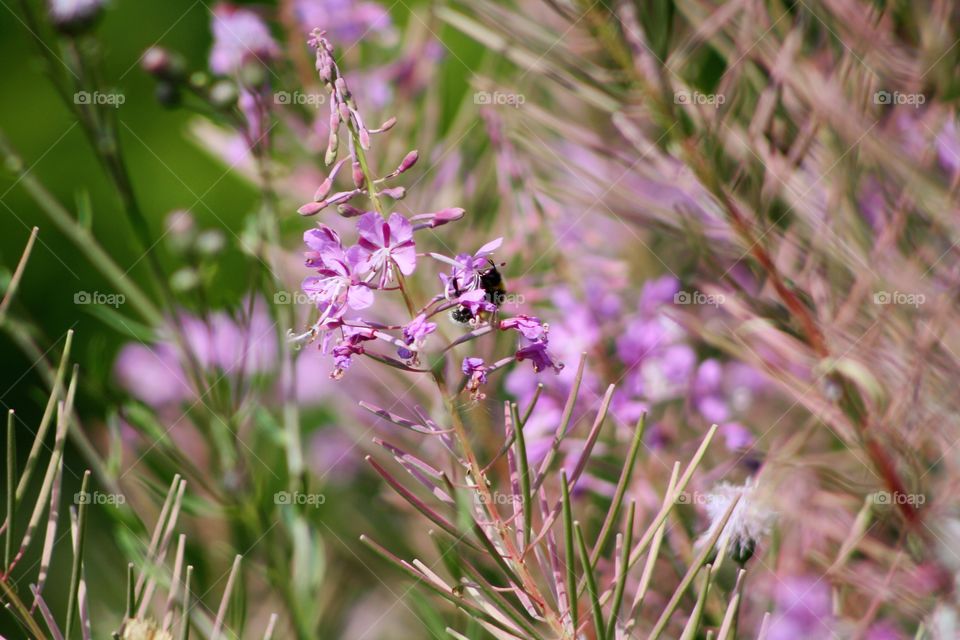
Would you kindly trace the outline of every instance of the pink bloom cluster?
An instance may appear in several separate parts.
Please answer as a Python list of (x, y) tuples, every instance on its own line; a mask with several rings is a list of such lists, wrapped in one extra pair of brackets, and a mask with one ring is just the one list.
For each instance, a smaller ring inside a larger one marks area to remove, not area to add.
[[(333, 378), (341, 377), (356, 355), (368, 355), (383, 363), (410, 371), (417, 371), (418, 354), (438, 326), (432, 319), (445, 310), (471, 330), (446, 348), (473, 340), (495, 329), (519, 333), (519, 345), (514, 355), (488, 365), (479, 358), (467, 357), (462, 366), (467, 388), (478, 398), (489, 373), (512, 362), (529, 360), (537, 372), (549, 369), (559, 372), (562, 367), (548, 353), (548, 327), (535, 317), (523, 315), (502, 320), (497, 318), (503, 289), (501, 276), (491, 256), (503, 244), (500, 238), (483, 245), (478, 251), (451, 257), (436, 253), (425, 254), (450, 268), (450, 272), (440, 274), (442, 290), (417, 311), (405, 287), (405, 278), (414, 273), (423, 254), (417, 252), (415, 233), (462, 219), (465, 210), (456, 207), (407, 217), (399, 213), (382, 214), (382, 198), (399, 199), (405, 195), (404, 187), (386, 187), (386, 183), (413, 168), (419, 156), (416, 150), (409, 151), (394, 171), (378, 179), (371, 176), (366, 157), (371, 135), (385, 132), (393, 126), (394, 118), (376, 130), (368, 130), (333, 56), (333, 47), (321, 31), (315, 31), (309, 43), (316, 49), (316, 68), (330, 95), (330, 130), (325, 162), (333, 166), (311, 201), (298, 209), (302, 215), (314, 215), (333, 205), (345, 218), (355, 218), (356, 243), (347, 247), (336, 230), (322, 223), (304, 233), (305, 264), (316, 273), (303, 280), (302, 289), (320, 313), (310, 330), (297, 339), (318, 340), (320, 350), (334, 357)], [(403, 323), (385, 324), (357, 314), (373, 307), (378, 294), (385, 292), (400, 293), (412, 319)], [(353, 188), (334, 192), (335, 180), (349, 159)], [(363, 211), (349, 203), (362, 194), (374, 204), (375, 211)], [(343, 128), (349, 156), (336, 162)], [(376, 341), (392, 346), (395, 355), (370, 349)]]

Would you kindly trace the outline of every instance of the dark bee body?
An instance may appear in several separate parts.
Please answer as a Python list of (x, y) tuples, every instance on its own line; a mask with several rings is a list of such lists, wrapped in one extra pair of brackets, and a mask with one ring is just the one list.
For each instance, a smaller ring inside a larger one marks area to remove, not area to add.
[(506, 288), (502, 276), (494, 264), (492, 262), (490, 268), (480, 273), (480, 282), (481, 288), (485, 291), (487, 300), (499, 308), (501, 305), (506, 295)]
[[(499, 309), (506, 296), (506, 289), (503, 278), (497, 267), (493, 262), (488, 260), (490, 267), (479, 273), (479, 286), (485, 293), (486, 300)], [(475, 315), (467, 307), (460, 305), (451, 312), (451, 319), (460, 324), (468, 324), (475, 319)], [(461, 292), (455, 287), (455, 293), (458, 297)]]

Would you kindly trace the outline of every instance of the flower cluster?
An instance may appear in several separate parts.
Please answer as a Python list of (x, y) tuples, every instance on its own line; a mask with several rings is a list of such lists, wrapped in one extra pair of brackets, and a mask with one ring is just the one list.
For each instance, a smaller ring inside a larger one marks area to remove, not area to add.
[(201, 373), (211, 373), (233, 379), (274, 373), (278, 349), (275, 328), (264, 301), (258, 298), (253, 301), (249, 317), (238, 320), (225, 312), (216, 312), (204, 318), (183, 312), (170, 322), (168, 334), (178, 331), (183, 337), (183, 344), (179, 345), (172, 337), (167, 336), (150, 345), (142, 343), (127, 343), (120, 352), (114, 366), (114, 371), (121, 386), (138, 399), (157, 409), (174, 406), (202, 395), (194, 387), (190, 371), (192, 365), (199, 367)]
[[(535, 317), (525, 315), (504, 319), (498, 317), (506, 288), (492, 255), (502, 246), (502, 237), (487, 243), (473, 253), (463, 253), (452, 257), (437, 253), (418, 253), (415, 232), (438, 227), (463, 218), (464, 209), (452, 208), (408, 217), (398, 212), (384, 213), (383, 197), (398, 200), (406, 194), (403, 186), (384, 186), (413, 167), (419, 158), (417, 150), (409, 151), (392, 172), (377, 179), (372, 175), (366, 156), (371, 136), (389, 130), (396, 121), (392, 118), (378, 129), (367, 129), (355, 101), (335, 61), (331, 44), (318, 29), (309, 41), (316, 50), (316, 70), (330, 94), (330, 126), (325, 162), (332, 167), (312, 201), (299, 208), (300, 215), (311, 216), (333, 205), (344, 218), (355, 218), (356, 243), (347, 247), (336, 230), (322, 223), (304, 233), (305, 264), (316, 273), (303, 280), (302, 289), (320, 313), (308, 332), (295, 339), (319, 341), (320, 351), (331, 354), (334, 362), (333, 378), (340, 378), (356, 356), (365, 355), (402, 370), (418, 371), (419, 355), (429, 337), (439, 332), (434, 318), (445, 311), (470, 332), (447, 345), (443, 352), (497, 329), (518, 333), (518, 347), (513, 355), (488, 365), (479, 357), (467, 357), (462, 364), (466, 387), (476, 399), (483, 397), (480, 387), (487, 382), (488, 374), (515, 361), (530, 360), (535, 372), (563, 369), (548, 351), (548, 326)], [(416, 271), (420, 257), (428, 257), (449, 268), (449, 273), (439, 273), (441, 290), (418, 310), (410, 296), (404, 281)], [(371, 312), (379, 292), (396, 292), (402, 297), (411, 319), (403, 323), (384, 323), (357, 314)], [(334, 192), (336, 179), (348, 160), (351, 166), (352, 188)], [(365, 211), (349, 203), (359, 196), (366, 196), (375, 210)], [(345, 128), (348, 157), (337, 161), (342, 132)], [(375, 350), (370, 343), (386, 343), (394, 353)]]

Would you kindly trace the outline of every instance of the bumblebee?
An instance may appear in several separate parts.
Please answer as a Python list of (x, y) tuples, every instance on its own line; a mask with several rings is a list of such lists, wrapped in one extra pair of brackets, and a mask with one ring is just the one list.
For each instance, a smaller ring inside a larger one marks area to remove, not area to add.
[[(488, 258), (489, 267), (478, 273), (479, 286), (485, 293), (486, 300), (497, 308), (502, 305), (507, 293), (503, 278), (495, 263)], [(450, 315), (451, 319), (460, 324), (469, 324), (477, 317), (466, 306), (460, 305), (452, 311)], [(458, 297), (462, 294), (454, 281), (454, 294)]]

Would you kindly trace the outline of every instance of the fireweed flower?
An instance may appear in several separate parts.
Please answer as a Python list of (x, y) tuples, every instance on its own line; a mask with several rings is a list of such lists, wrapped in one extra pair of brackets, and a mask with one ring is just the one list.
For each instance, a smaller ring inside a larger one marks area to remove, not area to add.
[(328, 317), (339, 318), (348, 306), (353, 309), (364, 309), (372, 305), (374, 298), (372, 290), (362, 281), (365, 260), (359, 247), (352, 247), (348, 250), (344, 250), (337, 237), (335, 242), (323, 243), (320, 239), (327, 237), (328, 232), (321, 229), (319, 234), (309, 235), (308, 246), (313, 250), (307, 253), (306, 264), (315, 268), (320, 275), (308, 277), (302, 282), (302, 288), (309, 298), (322, 312), (321, 321)]
[[(396, 212), (383, 214), (382, 197), (399, 198), (405, 193), (404, 187), (384, 185), (414, 167), (420, 155), (416, 150), (407, 153), (393, 171), (378, 179), (371, 175), (366, 155), (371, 135), (387, 132), (396, 120), (391, 119), (378, 129), (368, 130), (333, 56), (333, 47), (321, 31), (315, 29), (309, 43), (316, 49), (316, 69), (330, 96), (330, 130), (325, 162), (334, 165), (316, 192), (314, 201), (299, 208), (301, 215), (313, 215), (334, 204), (344, 218), (355, 218), (356, 245), (346, 246), (337, 232), (323, 224), (304, 233), (305, 265), (318, 273), (303, 280), (302, 288), (319, 310), (319, 317), (305, 333), (291, 338), (299, 342), (320, 341), (320, 350), (333, 356), (333, 378), (341, 378), (357, 356), (368, 356), (383, 364), (411, 372), (425, 372), (415, 368), (427, 338), (438, 330), (432, 317), (450, 309), (469, 315), (471, 329), (443, 350), (466, 344), (497, 329), (518, 331), (519, 346), (514, 354), (488, 365), (481, 358), (467, 357), (460, 368), (467, 379), (463, 385), (476, 400), (484, 396), (480, 390), (491, 372), (517, 361), (530, 360), (535, 370), (561, 370), (562, 365), (548, 353), (547, 325), (529, 314), (495, 321), (502, 283), (491, 256), (502, 245), (502, 237), (487, 243), (473, 254), (463, 253), (453, 258), (432, 252), (430, 256), (452, 268), (439, 276), (443, 290), (418, 310), (404, 286), (405, 279), (419, 268), (414, 233), (458, 221), (465, 213), (460, 207), (406, 216)], [(378, 322), (369, 317), (377, 298), (386, 295), (401, 295), (412, 319), (406, 322)], [(335, 192), (335, 183), (349, 164), (352, 187)], [(349, 156), (337, 162), (341, 130), (346, 128)], [(375, 211), (365, 211), (350, 203), (356, 196), (367, 195)], [(375, 341), (388, 343), (400, 359), (378, 349)], [(347, 309), (364, 313), (357, 316), (347, 313)]]
[(187, 376), (181, 367), (177, 352), (173, 345), (166, 343), (160, 343), (151, 348), (141, 344), (129, 343), (122, 348), (114, 363), (114, 374), (120, 385), (136, 398), (155, 408), (179, 404), (190, 396), (190, 387), (187, 382)]
[(739, 486), (726, 483), (722, 483), (714, 487), (708, 497), (706, 508), (711, 521), (709, 528), (702, 536), (701, 541), (711, 538), (719, 527), (726, 512), (733, 500), (740, 498), (717, 541), (716, 549), (725, 548), (730, 557), (742, 565), (752, 557), (757, 543), (769, 534), (777, 514), (769, 508), (758, 493), (755, 481), (751, 479)]
[(368, 212), (359, 219), (357, 225), (360, 253), (363, 257), (363, 269), (380, 274), (379, 282), (381, 287), (395, 279), (394, 268), (398, 269), (405, 276), (412, 274), (416, 266), (416, 253), (412, 225), (406, 218), (398, 213), (392, 213), (386, 221), (377, 212)]
[(479, 390), (481, 386), (487, 383), (487, 378), (488, 368), (481, 358), (473, 357), (469, 357), (464, 359), (461, 367), (462, 371), (468, 378), (466, 388), (476, 400), (482, 399), (486, 396)]
[(279, 55), (279, 48), (266, 25), (254, 12), (225, 3), (219, 3), (213, 9), (213, 19), (212, 23), (213, 45), (210, 55), (209, 64), (212, 71), (217, 74), (226, 75), (237, 73), (246, 64), (252, 62), (267, 63)]
[(830, 637), (834, 635), (834, 622), (832, 600), (829, 584), (823, 579), (810, 576), (789, 576), (778, 580), (775, 599), (777, 606), (771, 617), (771, 623), (767, 637), (771, 640), (789, 640), (806, 637)]
[(500, 326), (501, 330), (515, 329), (526, 339), (534, 341), (542, 339), (546, 336), (548, 329), (538, 318), (521, 314), (514, 317), (501, 321)]
[(453, 260), (440, 254), (433, 253), (429, 254), (436, 259), (451, 265), (453, 269), (449, 275), (445, 274), (440, 275), (445, 291), (445, 295), (450, 299), (463, 293), (477, 289), (481, 286), (481, 273), (490, 267), (490, 257), (502, 244), (503, 238), (498, 238), (485, 244), (474, 254), (459, 254)]
[(163, 339), (151, 345), (131, 343), (123, 347), (114, 363), (114, 374), (120, 385), (136, 398), (157, 409), (176, 405), (196, 395), (187, 372), (191, 362), (195, 363), (204, 370), (232, 377), (268, 375), (275, 371), (278, 348), (274, 324), (263, 300), (258, 298), (253, 301), (252, 312), (249, 317), (236, 319), (224, 312), (218, 312), (205, 319), (185, 313), (178, 314), (177, 325), (182, 330), (184, 343), (189, 355), (181, 350), (172, 339)]
[(388, 11), (376, 2), (333, 0), (294, 0), (293, 9), (296, 19), (305, 31), (309, 32), (317, 25), (322, 25), (337, 41), (355, 42), (371, 34), (375, 34), (388, 41), (395, 37), (395, 31)]
[(563, 369), (564, 365), (553, 360), (547, 351), (547, 343), (546, 340), (532, 341), (518, 349), (515, 355), (517, 361), (530, 360), (536, 373), (549, 369), (552, 369), (558, 373)]
[(424, 314), (420, 314), (403, 328), (402, 332), (404, 341), (409, 345), (422, 346), (427, 336), (436, 331), (437, 327), (436, 323), (428, 322)]
[(342, 377), (344, 371), (352, 365), (352, 356), (363, 354), (364, 350), (363, 343), (369, 341), (376, 340), (373, 330), (369, 329), (349, 327), (343, 327), (344, 340), (340, 344), (333, 348), (332, 353), (334, 360), (335, 367), (332, 377), (337, 380)]

